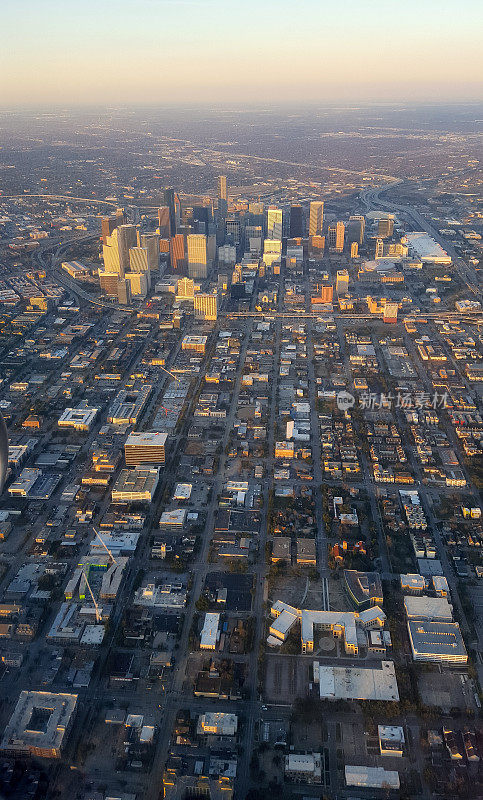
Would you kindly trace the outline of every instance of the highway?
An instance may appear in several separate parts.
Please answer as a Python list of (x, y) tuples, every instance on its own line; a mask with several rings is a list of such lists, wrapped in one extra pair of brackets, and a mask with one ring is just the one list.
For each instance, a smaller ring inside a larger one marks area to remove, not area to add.
[(360, 195), (359, 199), (367, 211), (372, 209), (386, 211), (391, 213), (398, 212), (401, 217), (411, 220), (419, 230), (425, 231), (437, 242), (443, 247), (451, 258), (458, 273), (465, 283), (468, 289), (474, 297), (481, 301), (483, 296), (480, 287), (480, 282), (477, 272), (461, 258), (450, 241), (443, 240), (438, 230), (412, 206), (399, 204), (392, 201), (381, 199), (381, 195), (404, 181), (398, 181), (390, 183), (378, 188), (365, 190)]

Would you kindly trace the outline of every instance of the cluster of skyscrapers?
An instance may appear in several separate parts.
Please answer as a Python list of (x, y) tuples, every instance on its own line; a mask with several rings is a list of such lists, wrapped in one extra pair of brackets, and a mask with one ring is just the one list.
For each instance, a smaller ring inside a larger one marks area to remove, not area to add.
[[(229, 203), (227, 178), (223, 175), (218, 178), (217, 199), (186, 196), (181, 200), (176, 191), (170, 187), (164, 191), (163, 204), (157, 210), (157, 226), (155, 231), (143, 233), (138, 225), (128, 224), (124, 211), (119, 210), (113, 215), (102, 219), (102, 254), (104, 266), (99, 272), (101, 288), (104, 293), (118, 298), (120, 303), (129, 305), (132, 297), (144, 298), (149, 291), (153, 273), (156, 279), (167, 269), (198, 284), (193, 296), (195, 313), (206, 318), (216, 318), (217, 294), (213, 287), (201, 289), (202, 284), (214, 276), (213, 267), (218, 267), (217, 289), (221, 288), (219, 277), (227, 276), (226, 283), (236, 283), (236, 265), (255, 260), (278, 274), (283, 252), (289, 264), (299, 262), (305, 258), (322, 258), (326, 245), (333, 253), (341, 253), (349, 247), (351, 257), (356, 258), (365, 233), (365, 216), (351, 216), (347, 223), (332, 220), (324, 227), (324, 203), (320, 200), (311, 201), (307, 207), (297, 202), (283, 208), (271, 204), (267, 206), (258, 201)], [(383, 240), (392, 234), (393, 219), (389, 217), (378, 221), (376, 249), (383, 247)]]

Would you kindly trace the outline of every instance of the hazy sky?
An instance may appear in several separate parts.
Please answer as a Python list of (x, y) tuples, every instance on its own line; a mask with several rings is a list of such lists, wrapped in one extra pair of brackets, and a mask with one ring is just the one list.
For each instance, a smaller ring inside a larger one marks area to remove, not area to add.
[(138, 103), (243, 101), (406, 100), (482, 99), (483, 78), (481, 47), (482, 3), (478, 0), (329, 0), (97, 0), (0, 0), (1, 15), (0, 78), (0, 105), (6, 107), (30, 104)]

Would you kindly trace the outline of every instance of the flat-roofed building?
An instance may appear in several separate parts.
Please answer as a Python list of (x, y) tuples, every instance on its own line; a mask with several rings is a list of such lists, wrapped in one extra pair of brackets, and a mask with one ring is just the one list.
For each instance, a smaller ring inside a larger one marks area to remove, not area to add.
[(159, 522), (159, 527), (175, 527), (180, 528), (184, 526), (186, 520), (187, 512), (186, 508), (179, 508), (162, 512)]
[(97, 416), (100, 409), (93, 407), (81, 407), (75, 408), (67, 407), (58, 420), (58, 427), (72, 428), (78, 431), (89, 431)]
[(192, 491), (192, 484), (188, 483), (177, 483), (175, 489), (173, 496), (173, 500), (182, 501), (187, 501), (190, 499)]
[(225, 736), (232, 737), (236, 735), (238, 727), (238, 720), (237, 715), (229, 713), (219, 712), (206, 712), (200, 716), (198, 721), (197, 732), (201, 734), (211, 734), (219, 736)]
[(359, 766), (345, 765), (345, 777), (346, 785), (364, 788), (387, 789), (398, 790), (400, 787), (399, 772), (387, 770), (381, 767)]
[(401, 588), (403, 592), (415, 594), (421, 594), (425, 589), (426, 585), (426, 581), (424, 577), (418, 574), (400, 574)]
[(316, 544), (315, 539), (305, 538), (297, 538), (296, 542), (297, 552), (297, 564), (316, 565), (317, 558), (316, 557)]
[(200, 649), (207, 650), (215, 650), (217, 646), (220, 617), (220, 613), (206, 613), (202, 630), (200, 636)]
[(383, 601), (382, 582), (379, 574), (375, 572), (360, 572), (356, 570), (344, 570), (344, 577), (345, 587), (353, 603), (359, 609), (367, 608), (371, 606), (382, 605)]
[(114, 424), (136, 424), (152, 391), (152, 385), (145, 384), (141, 388), (123, 389), (118, 392), (109, 408), (107, 420)]
[(90, 273), (88, 269), (81, 263), (77, 261), (72, 261), (70, 262), (63, 262), (61, 265), (62, 269), (66, 271), (69, 275), (75, 279), (80, 279), (88, 277)]
[(210, 321), (216, 321), (218, 314), (218, 295), (217, 291), (210, 293), (198, 293), (194, 295), (194, 312), (195, 318)]
[(404, 597), (404, 603), (406, 615), (408, 619), (415, 619), (432, 621), (437, 622), (452, 622), (453, 618), (453, 611), (451, 606), (445, 597), (413, 596), (409, 595)]
[(381, 607), (375, 606), (360, 612), (325, 611), (298, 609), (277, 599), (271, 607), (271, 615), (274, 619), (270, 626), (269, 635), (284, 642), (293, 626), (299, 620), (301, 627), (301, 638), (302, 652), (313, 652), (314, 644), (314, 628), (329, 631), (335, 636), (343, 639), (346, 652), (352, 654), (357, 654), (359, 650), (359, 641), (357, 627), (366, 630), (384, 627), (386, 616)]
[(378, 725), (378, 730), (379, 746), (381, 755), (395, 757), (402, 757), (403, 755), (405, 739), (403, 726), (398, 726)]
[(285, 756), (285, 777), (296, 782), (311, 784), (320, 784), (322, 780), (321, 753), (312, 753), (303, 754), (297, 753), (290, 753)]
[(459, 625), (455, 622), (435, 622), (424, 620), (413, 620), (409, 619), (407, 625), (412, 652), (414, 660), (441, 663), (467, 663), (468, 657)]
[(319, 692), (321, 699), (333, 699), (373, 700), (395, 702), (399, 702), (399, 694), (394, 662), (390, 661), (381, 661), (380, 667), (373, 668), (367, 667), (342, 667), (321, 665), (318, 666), (318, 674)]
[(423, 263), (446, 265), (451, 264), (452, 260), (448, 254), (430, 235), (425, 232), (413, 232), (406, 234), (405, 238), (410, 250), (414, 254), (418, 256)]
[(450, 596), (450, 592), (449, 585), (447, 580), (445, 576), (434, 575), (432, 577), (433, 587), (435, 592), (437, 596), (445, 598)]
[(182, 341), (182, 350), (190, 350), (201, 353), (205, 353), (208, 337), (205, 335), (185, 335)]
[(124, 448), (126, 465), (131, 466), (138, 466), (141, 464), (155, 464), (164, 466), (165, 462), (165, 448), (168, 434), (164, 432), (131, 432), (126, 440)]
[(30, 755), (46, 758), (60, 758), (74, 720), (78, 696), (74, 694), (56, 693), (37, 691), (22, 691), (12, 715), (5, 729), (0, 748), (3, 753), (14, 755)]
[(275, 563), (281, 560), (291, 561), (291, 537), (276, 536), (273, 541), (271, 559), (272, 563)]
[(137, 468), (133, 469), (122, 469), (112, 491), (112, 502), (118, 502), (126, 501), (131, 502), (152, 502), (159, 480), (159, 468)]

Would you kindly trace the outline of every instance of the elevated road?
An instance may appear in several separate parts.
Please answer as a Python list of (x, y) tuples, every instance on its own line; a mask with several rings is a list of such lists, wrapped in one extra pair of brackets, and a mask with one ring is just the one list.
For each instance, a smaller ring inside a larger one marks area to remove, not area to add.
[(372, 209), (390, 212), (398, 212), (400, 216), (409, 220), (421, 230), (427, 233), (444, 248), (453, 261), (458, 273), (465, 283), (468, 289), (475, 298), (481, 301), (483, 298), (478, 273), (460, 257), (452, 243), (442, 239), (438, 230), (416, 209), (409, 205), (395, 203), (380, 197), (386, 192), (398, 185), (404, 183), (403, 181), (395, 181), (378, 188), (364, 190), (359, 197), (367, 212)]

